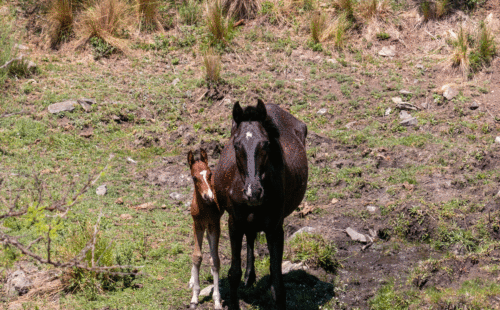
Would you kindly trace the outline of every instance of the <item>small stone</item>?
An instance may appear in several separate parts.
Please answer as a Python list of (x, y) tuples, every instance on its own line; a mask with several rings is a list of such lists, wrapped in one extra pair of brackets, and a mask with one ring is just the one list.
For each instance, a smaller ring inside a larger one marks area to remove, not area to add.
[(34, 72), (35, 71), (37, 67), (36, 63), (30, 60), (27, 63), (27, 70), (31, 72)]
[(129, 157), (127, 157), (127, 161), (128, 161), (134, 164), (138, 164), (136, 163), (138, 162)]
[(427, 109), (429, 106), (429, 104), (427, 102), (423, 102), (422, 104), (421, 102), (421, 106), (423, 109)]
[(122, 198), (121, 197), (115, 200), (115, 204), (117, 204), (122, 205), (124, 202)]
[(413, 93), (407, 90), (403, 90), (405, 89), (401, 90), (400, 89), (399, 93), (405, 95), (409, 95)]
[(335, 64), (338, 62), (334, 59), (327, 59), (326, 62), (328, 63)]
[(222, 104), (226, 106), (230, 106), (232, 107), (231, 103), (231, 99), (230, 98), (226, 98), (222, 100)]
[(318, 116), (319, 115), (323, 115), (327, 113), (327, 109), (325, 108), (323, 108), (317, 111)]
[(199, 296), (205, 297), (203, 296), (209, 296), (211, 294), (214, 287), (214, 285), (212, 284), (208, 286), (200, 291)]
[(78, 99), (77, 101), (82, 107), (85, 111), (85, 112), (89, 112), (91, 110), (91, 106), (97, 103), (96, 102), (94, 99), (81, 98), (83, 99)]
[(416, 126), (418, 125), (418, 121), (416, 117), (410, 117), (405, 119), (400, 122), (400, 125), (405, 126)]
[(59, 113), (65, 111), (73, 111), (77, 102), (74, 100), (67, 100), (67, 101), (56, 103), (49, 105), (48, 110), (50, 113), (54, 114)]
[(304, 81), (304, 79), (300, 78), (295, 79), (296, 82)]
[(315, 228), (308, 226), (307, 226), (299, 229), (299, 230), (292, 234), (288, 240), (292, 240), (298, 235), (304, 233), (311, 233), (315, 231)]
[(131, 220), (133, 217), (129, 214), (121, 214), (120, 217), (121, 219), (126, 220)]
[(27, 50), (30, 48), (22, 44), (15, 44), (15, 46), (13, 46), (17, 49), (22, 50)]
[(452, 99), (456, 96), (458, 95), (458, 91), (454, 88), (453, 88), (452, 84), (446, 84), (442, 86), (439, 91), (443, 93), (443, 95), (447, 100), (451, 100)]
[(378, 207), (370, 205), (366, 207), (369, 212), (372, 213), (376, 212), (378, 209)]
[(183, 197), (184, 196), (178, 193), (174, 192), (172, 193), (168, 196), (171, 196), (169, 197), (175, 200), (181, 200)]
[(93, 131), (92, 127), (88, 127), (84, 129), (79, 135), (85, 138), (89, 138), (93, 135)]
[(346, 232), (352, 240), (357, 241), (364, 243), (368, 242), (367, 241), (366, 235), (359, 233), (353, 229), (349, 227), (346, 230)]
[(498, 136), (495, 138), (495, 142), (500, 144), (500, 136)]
[(7, 277), (6, 288), (6, 292), (9, 297), (15, 297), (23, 295), (27, 293), (31, 287), (32, 283), (25, 273), (25, 272), (21, 270), (17, 270), (11, 274)]
[(395, 46), (392, 46), (388, 47), (384, 47), (377, 53), (380, 55), (386, 57), (394, 57), (396, 55)]
[(414, 79), (413, 82), (413, 84), (416, 84), (420, 81), (418, 79)]
[(404, 120), (405, 119), (409, 118), (412, 116), (409, 113), (404, 110), (402, 110), (399, 115), (400, 119)]
[(479, 103), (477, 101), (473, 101), (469, 107), (470, 110), (475, 110), (479, 108)]
[(392, 110), (390, 107), (386, 109), (384, 114), (385, 116), (389, 116)]
[(107, 192), (107, 186), (104, 184), (100, 186), (96, 189), (96, 194), (100, 196), (104, 196)]
[(339, 200), (335, 198), (334, 197), (331, 201), (331, 204), (336, 204)]
[(351, 129), (357, 122), (358, 121), (352, 121), (354, 122), (350, 122), (344, 126), (348, 129)]
[(172, 82), (173, 87), (174, 86), (180, 82), (180, 79), (179, 78), (175, 78)]
[(411, 111), (411, 110), (415, 111), (419, 109), (415, 106), (409, 103), (405, 102), (401, 102), (396, 105), (396, 108), (402, 110), (407, 110)]
[(420, 63), (415, 66), (418, 70), (419, 69), (426, 71), (425, 70), (425, 66), (424, 68), (423, 64)]
[(402, 99), (403, 98), (397, 97), (393, 97), (390, 99), (394, 102), (392, 103), (398, 104), (403, 102)]

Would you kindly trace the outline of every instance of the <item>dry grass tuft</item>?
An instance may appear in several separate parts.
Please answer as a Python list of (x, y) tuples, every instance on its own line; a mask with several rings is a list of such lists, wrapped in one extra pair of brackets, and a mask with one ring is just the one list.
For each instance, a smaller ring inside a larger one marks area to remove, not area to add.
[(222, 5), (224, 12), (227, 12), (228, 16), (230, 16), (236, 19), (249, 19), (254, 18), (261, 9), (261, 0), (223, 0)]
[(137, 0), (137, 7), (139, 18), (141, 21), (143, 28), (150, 30), (163, 30), (163, 27), (159, 19), (159, 10), (158, 12), (159, 4), (159, 0)]
[(83, 11), (79, 25), (79, 31), (81, 38), (79, 46), (86, 42), (92, 37), (96, 37), (100, 38), (109, 44), (117, 48), (128, 55), (131, 52), (125, 39), (136, 21), (133, 15), (133, 11), (130, 5), (124, 0), (102, 0), (100, 1), (95, 1)]
[(51, 48), (56, 48), (63, 42), (69, 39), (73, 26), (73, 20), (72, 0), (51, 0), (50, 4), (50, 8), (47, 15), (47, 18), (49, 22), (49, 36), (50, 44)]
[(340, 49), (344, 47), (347, 40), (347, 33), (351, 26), (351, 22), (348, 17), (348, 13), (344, 12), (338, 16), (336, 20), (324, 31), (321, 41), (333, 41), (335, 48)]
[(217, 84), (220, 80), (221, 64), (221, 59), (220, 55), (215, 54), (212, 49), (209, 49), (205, 54), (203, 58), (205, 74), (205, 78), (209, 85)]
[(362, 0), (358, 5), (356, 9), (356, 13), (361, 17), (365, 19), (370, 19), (374, 17), (383, 17), (391, 13), (392, 9), (389, 0)]
[(469, 62), (468, 53), (469, 49), (468, 38), (468, 34), (466, 30), (461, 26), (456, 40), (452, 41), (454, 48), (453, 53), (451, 59), (453, 67), (459, 67), (463, 75), (467, 76), (469, 69)]
[(206, 24), (209, 31), (212, 37), (212, 43), (220, 43), (227, 44), (229, 40), (229, 36), (232, 28), (232, 23), (230, 19), (224, 16), (220, 0), (216, 0), (211, 3), (207, 2), (206, 7)]
[(310, 26), (312, 40), (316, 43), (319, 43), (324, 32), (326, 28), (326, 17), (322, 12), (318, 11), (314, 12), (312, 15)]
[(343, 12), (344, 12), (348, 19), (352, 19), (354, 16), (355, 5), (355, 1), (353, 0), (334, 0), (333, 5), (337, 8)]
[(449, 0), (438, 0), (436, 3), (436, 12), (435, 14), (437, 18), (440, 18), (444, 16), (448, 13), (449, 7)]

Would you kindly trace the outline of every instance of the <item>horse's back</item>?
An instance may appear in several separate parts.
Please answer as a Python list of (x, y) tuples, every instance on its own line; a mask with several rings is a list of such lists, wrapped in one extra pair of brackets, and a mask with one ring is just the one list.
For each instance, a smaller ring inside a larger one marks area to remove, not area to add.
[(304, 197), (307, 185), (308, 175), (308, 165), (305, 147), (305, 141), (307, 134), (307, 126), (288, 112), (273, 104), (266, 104), (266, 108), (268, 115), (272, 118), (273, 122), (280, 132), (280, 143), (284, 154), (285, 165), (286, 169), (285, 174), (285, 216), (288, 215), (296, 209)]

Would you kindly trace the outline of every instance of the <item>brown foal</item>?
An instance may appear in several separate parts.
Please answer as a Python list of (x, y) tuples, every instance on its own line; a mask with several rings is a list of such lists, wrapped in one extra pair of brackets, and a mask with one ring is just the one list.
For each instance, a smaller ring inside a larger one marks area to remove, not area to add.
[(187, 158), (189, 163), (194, 184), (194, 193), (191, 205), (191, 213), (193, 220), (194, 239), (193, 264), (191, 272), (191, 278), (188, 286), (193, 289), (193, 294), (190, 306), (191, 310), (197, 307), (200, 290), (199, 277), (199, 272), (202, 260), (202, 245), (204, 233), (207, 230), (207, 237), (210, 249), (212, 265), (211, 271), (213, 276), (214, 285), (213, 294), (213, 299), (217, 310), (222, 309), (219, 288), (219, 274), (220, 264), (218, 252), (219, 239), (220, 235), (220, 220), (222, 213), (217, 202), (213, 185), (213, 179), (211, 171), (208, 165), (208, 157), (205, 149), (200, 149), (200, 160), (195, 160), (193, 154), (190, 150)]

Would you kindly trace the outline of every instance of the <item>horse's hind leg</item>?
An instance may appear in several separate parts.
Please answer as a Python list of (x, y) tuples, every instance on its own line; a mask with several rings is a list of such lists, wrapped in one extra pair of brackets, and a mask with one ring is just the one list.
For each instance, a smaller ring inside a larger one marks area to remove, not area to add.
[(244, 278), (244, 281), (245, 287), (249, 287), (253, 285), (256, 279), (256, 276), (254, 262), (255, 258), (254, 257), (254, 244), (256, 237), (257, 232), (251, 232), (246, 234), (247, 244), (247, 266)]
[(202, 260), (202, 246), (204, 231), (205, 230), (203, 225), (195, 221), (193, 225), (194, 235), (195, 236), (194, 241), (195, 241), (193, 254), (192, 258), (193, 264), (191, 272), (191, 278), (189, 282), (189, 288), (193, 288), (193, 295), (191, 300), (190, 307), (192, 309), (196, 308), (198, 301), (198, 297), (200, 292), (199, 273)]
[(209, 227), (208, 234), (207, 236), (210, 248), (211, 257), (212, 261), (212, 267), (211, 271), (213, 276), (214, 285), (213, 294), (214, 306), (216, 310), (222, 310), (221, 299), (219, 289), (219, 277), (220, 263), (218, 251), (220, 232), (220, 223), (216, 223), (213, 227)]

